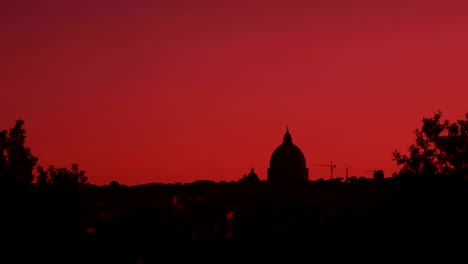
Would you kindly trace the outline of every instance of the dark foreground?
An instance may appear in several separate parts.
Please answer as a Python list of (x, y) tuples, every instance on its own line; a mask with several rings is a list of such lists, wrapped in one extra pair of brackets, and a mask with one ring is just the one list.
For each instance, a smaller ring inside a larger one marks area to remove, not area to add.
[(65, 263), (152, 263), (216, 261), (277, 261), (286, 257), (288, 262), (297, 263), (306, 258), (312, 260), (322, 258), (333, 259), (351, 254), (363, 258), (370, 258), (370, 252), (383, 252), (378, 258), (386, 259), (423, 248), (426, 256), (454, 246), (464, 247), (466, 243), (468, 216), (467, 182), (461, 179), (407, 180), (386, 179), (379, 182), (357, 178), (355, 182), (331, 181), (316, 182), (302, 188), (283, 190), (273, 190), (262, 183), (255, 185), (243, 185), (208, 183), (188, 186), (168, 186), (164, 185), (95, 187), (75, 192), (29, 190), (20, 192), (2, 192), (2, 235), (5, 263), (32, 263), (42, 261)]

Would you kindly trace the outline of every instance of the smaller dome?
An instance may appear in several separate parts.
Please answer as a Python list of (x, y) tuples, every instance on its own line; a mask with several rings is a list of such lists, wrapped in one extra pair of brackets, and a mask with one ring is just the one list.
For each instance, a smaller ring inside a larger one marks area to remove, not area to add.
[(253, 167), (247, 176), (245, 173), (244, 176), (240, 181), (241, 182), (252, 183), (256, 183), (260, 182), (260, 180), (258, 176), (254, 171)]
[(248, 179), (258, 179), (258, 175), (255, 173), (253, 167), (250, 172), (247, 176)]

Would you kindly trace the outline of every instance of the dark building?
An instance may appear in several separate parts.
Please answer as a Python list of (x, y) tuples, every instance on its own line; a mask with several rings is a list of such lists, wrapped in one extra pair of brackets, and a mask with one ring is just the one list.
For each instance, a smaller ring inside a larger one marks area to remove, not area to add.
[(308, 169), (306, 166), (306, 161), (303, 152), (292, 142), (292, 138), (287, 127), (282, 144), (277, 147), (272, 154), (267, 174), (267, 181), (270, 185), (281, 186), (302, 185), (308, 181)]
[(252, 168), (248, 175), (244, 174), (243, 178), (240, 179), (241, 182), (254, 183), (259, 183), (260, 181), (259, 177), (258, 176), (255, 172), (253, 168)]

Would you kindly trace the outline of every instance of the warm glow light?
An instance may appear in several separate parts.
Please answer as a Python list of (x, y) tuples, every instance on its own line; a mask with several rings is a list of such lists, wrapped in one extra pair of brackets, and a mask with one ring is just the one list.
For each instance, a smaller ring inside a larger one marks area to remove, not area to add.
[[(381, 168), (388, 177), (397, 169), (391, 153), (396, 149), (404, 151), (413, 139), (412, 131), (419, 126), (423, 116), (429, 116), (441, 109), (447, 119), (461, 119), (467, 110), (468, 62), (468, 1), (350, 1), (201, 1), (99, 1), (67, 1), (49, 1), (42, 3), (11, 1), (0, 4), (0, 58), (0, 96), (2, 103), (0, 130), (11, 128), (17, 118), (23, 118), (28, 135), (27, 142), (42, 166), (78, 164), (86, 171), (91, 183), (102, 185), (114, 181), (128, 185), (156, 182), (170, 183), (200, 180), (229, 181), (238, 180), (253, 167), (261, 180), (266, 180), (269, 157), (281, 141), (287, 124), (295, 143), (303, 151), (308, 164), (336, 164), (333, 177), (358, 176), (372, 177), (372, 170)], [(329, 167), (309, 166), (309, 180), (330, 177)]]

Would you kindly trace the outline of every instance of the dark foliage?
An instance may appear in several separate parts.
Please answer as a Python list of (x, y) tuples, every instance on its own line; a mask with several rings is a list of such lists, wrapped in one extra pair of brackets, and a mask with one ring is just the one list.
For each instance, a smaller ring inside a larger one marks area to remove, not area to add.
[(398, 176), (455, 176), (464, 177), (468, 176), (468, 113), (465, 114), (465, 119), (452, 122), (448, 120), (442, 120), (442, 113), (440, 110), (431, 117), (422, 119), (422, 127), (415, 130), (415, 142), (408, 147), (408, 154), (403, 154), (397, 151), (393, 153), (394, 160), (402, 167)]
[(11, 188), (20, 187), (26, 185), (31, 184), (34, 179), (33, 170), (39, 159), (32, 154), (30, 148), (25, 146), (26, 136), (26, 132), (23, 127), (24, 121), (20, 119), (16, 121), (16, 122), (13, 128), (8, 131), (4, 130), (0, 132), (0, 183), (2, 187)]

